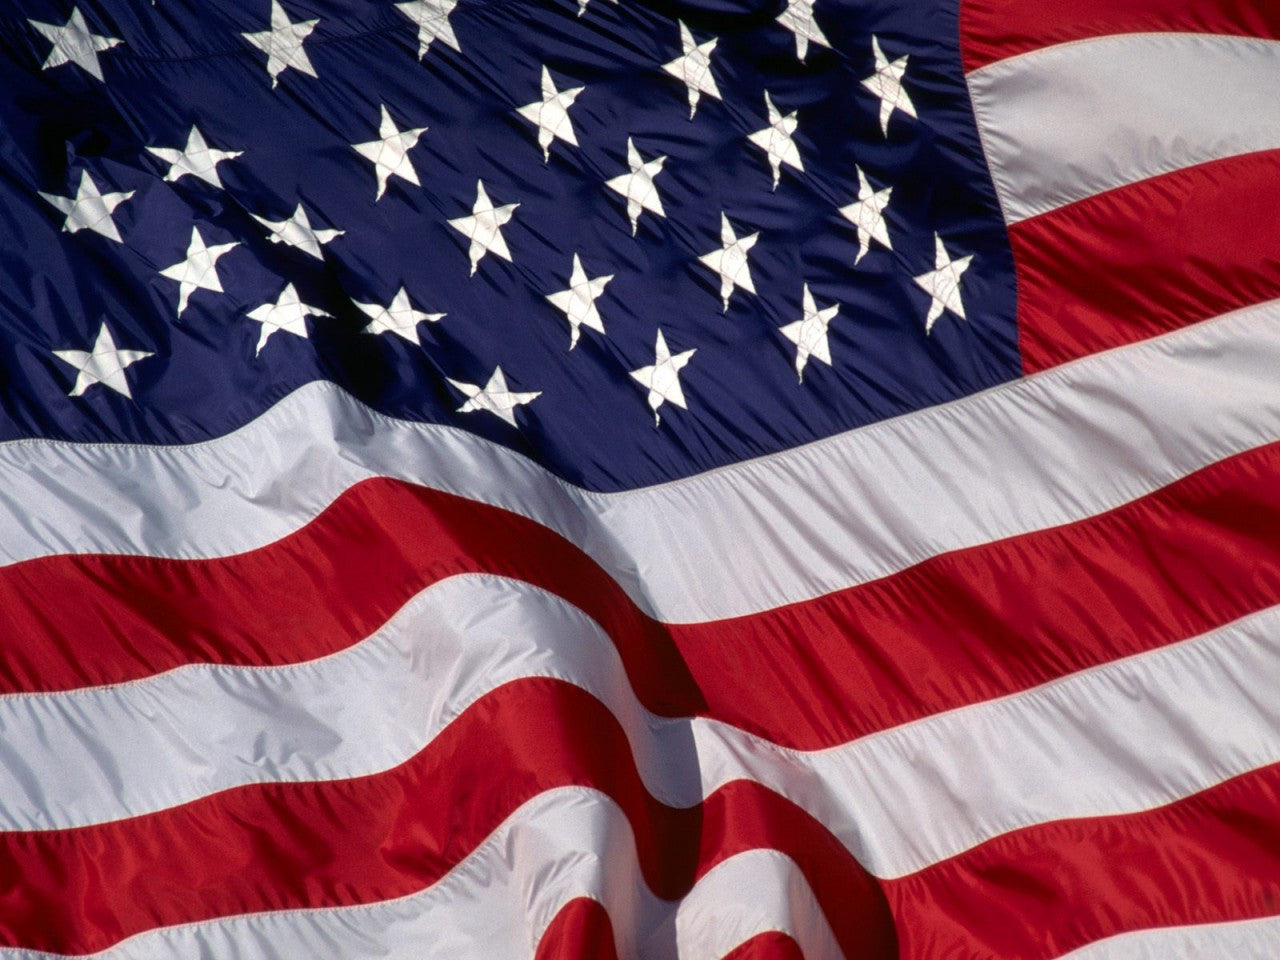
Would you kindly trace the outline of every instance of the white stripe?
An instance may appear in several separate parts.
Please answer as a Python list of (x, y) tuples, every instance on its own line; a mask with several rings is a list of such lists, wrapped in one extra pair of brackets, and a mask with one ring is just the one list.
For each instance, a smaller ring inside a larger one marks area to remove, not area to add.
[(457, 430), (390, 420), (372, 413), (328, 383), (305, 386), (235, 435), (191, 447), (91, 446), (39, 441), (0, 446), (0, 563), (59, 552), (141, 553), (174, 557), (206, 557), (249, 551), (296, 530), (352, 484), (375, 474), (403, 478), (511, 509), (559, 531), (596, 559), (645, 610), (666, 621), (700, 621), (745, 615), (878, 578), (940, 553), (1081, 519), (1127, 502), (1230, 454), (1280, 438), (1280, 303), (1273, 302), (1149, 341), (1089, 358), (958, 401), (677, 483), (606, 496), (572, 487), (509, 450)]
[(557, 677), (591, 692), (618, 718), (649, 792), (668, 805), (689, 808), (729, 781), (753, 779), (792, 799), (829, 828), (872, 873), (886, 878), (911, 873), (1017, 827), (1058, 819), (1132, 813), (1183, 798), (1246, 771), (1280, 760), (1280, 700), (1273, 689), (1280, 672), (1280, 606), (1199, 638), (1089, 670), (1023, 693), (944, 713), (823, 751), (791, 751), (714, 720), (654, 717), (637, 702), (612, 643), (581, 610), (526, 584), (483, 575), (443, 581), (424, 592), (374, 638), (335, 656), (293, 667), (190, 667), (120, 687), (2, 699), (0, 798), (7, 822), (67, 826), (138, 814), (243, 783), (356, 777), (378, 772), (409, 759), (476, 698), (522, 677)]
[(1045, 48), (994, 63), (969, 74), (968, 81), (991, 169), (1008, 222), (1016, 222), (1111, 189), (1200, 163), (1280, 146), (1280, 42), (1259, 39), (1195, 34), (1159, 33), (1113, 35)]
[(1208, 960), (1212, 958), (1229, 958), (1233, 960), (1275, 960), (1280, 953), (1280, 917), (1275, 916), (1250, 920), (1191, 926), (1150, 929), (1131, 932), (1097, 941), (1064, 955), (1060, 960)]
[[(359, 906), (253, 914), (148, 931), (88, 957), (98, 960), (191, 960), (196, 957), (258, 960), (529, 960), (556, 912), (573, 899), (589, 896), (609, 912), (620, 957), (642, 960), (717, 960), (754, 935), (776, 931), (792, 936), (808, 960), (839, 960), (841, 953), (829, 925), (797, 864), (775, 851), (754, 850), (733, 857), (716, 866), (679, 902), (664, 901), (650, 893), (639, 869), (631, 826), (622, 811), (604, 795), (581, 788), (566, 788), (542, 794), (519, 809), (463, 862), (425, 892), (400, 899)], [(59, 954), (0, 947), (3, 960), (45, 960)]]

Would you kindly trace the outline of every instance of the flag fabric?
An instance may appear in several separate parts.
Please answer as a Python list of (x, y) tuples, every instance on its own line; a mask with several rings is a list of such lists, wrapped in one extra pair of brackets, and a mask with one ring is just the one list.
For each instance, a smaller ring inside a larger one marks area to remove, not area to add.
[(222, 0), (10, 0), (0, 22), (0, 959), (90, 955), (108, 960), (412, 960), (483, 958), (1098, 960), (1280, 957), (1280, 7), (1258, 0)]

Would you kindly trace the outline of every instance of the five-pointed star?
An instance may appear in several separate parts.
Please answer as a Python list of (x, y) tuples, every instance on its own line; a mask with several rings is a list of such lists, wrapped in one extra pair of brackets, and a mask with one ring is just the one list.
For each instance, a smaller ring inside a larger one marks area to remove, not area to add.
[(79, 8), (74, 7), (66, 24), (60, 26), (28, 19), (29, 24), (54, 46), (42, 65), (42, 69), (50, 69), (73, 62), (101, 82), (104, 78), (98, 54), (122, 43), (120, 39), (93, 34)]
[(695, 116), (700, 97), (704, 93), (716, 99), (722, 99), (711, 70), (710, 57), (717, 44), (717, 37), (700, 44), (696, 44), (688, 27), (680, 20), (679, 26), (683, 51), (681, 55), (663, 66), (663, 70), (679, 79), (686, 85), (691, 119)]
[(459, 0), (410, 0), (395, 4), (398, 10), (418, 26), (419, 59), (425, 57), (433, 41), (440, 40), (460, 53), (460, 47), (449, 18)]
[(721, 237), (722, 248), (698, 257), (700, 262), (719, 275), (721, 283), (721, 296), (725, 311), (727, 311), (730, 297), (735, 288), (741, 288), (752, 294), (757, 293), (749, 270), (748, 254), (759, 238), (758, 232), (738, 239), (726, 215), (722, 212)]
[(766, 152), (773, 173), (773, 189), (777, 189), (783, 164), (790, 166), (800, 172), (804, 170), (801, 156), (793, 137), (798, 125), (797, 111), (784, 115), (776, 108), (766, 90), (765, 100), (769, 121), (769, 126), (749, 135), (748, 140)]
[(193, 227), (185, 259), (160, 271), (160, 275), (179, 282), (178, 316), (181, 317), (187, 308), (190, 296), (198, 289), (222, 293), (223, 289), (216, 269), (217, 261), (228, 252), (238, 246), (238, 241), (206, 246), (197, 228)]
[(249, 42), (267, 54), (268, 59), (266, 67), (272, 81), (273, 90), (277, 85), (280, 74), (287, 69), (292, 68), (313, 77), (317, 75), (303, 46), (304, 42), (318, 23), (318, 19), (292, 22), (278, 0), (271, 0), (271, 26), (269, 30), (242, 34)]
[(613, 274), (590, 279), (582, 266), (579, 256), (576, 252), (573, 257), (572, 271), (568, 289), (547, 295), (547, 299), (565, 314), (571, 327), (570, 351), (576, 347), (580, 334), (580, 328), (584, 326), (603, 334), (605, 330), (602, 319), (595, 304), (596, 300), (603, 294), (608, 283), (613, 279)]
[(916, 284), (931, 296), (931, 301), (926, 320), (926, 334), (930, 333), (935, 322), (946, 310), (950, 310), (962, 319), (967, 319), (961, 293), (961, 280), (971, 263), (973, 255), (953, 259), (946, 249), (940, 236), (935, 236), (936, 247), (935, 258), (935, 269), (913, 278)]
[(370, 321), (363, 331), (372, 334), (393, 333), (421, 347), (420, 336), (417, 327), (421, 322), (438, 322), (447, 315), (443, 313), (427, 313), (415, 309), (410, 301), (406, 288), (402, 286), (392, 299), (388, 306), (355, 301), (355, 305), (369, 317)]
[(244, 151), (224, 151), (210, 148), (200, 130), (193, 124), (184, 149), (156, 147), (147, 147), (148, 151), (170, 164), (164, 179), (169, 183), (187, 175), (192, 175), (220, 189), (223, 185), (216, 168), (219, 163), (239, 157)]
[(495, 208), (486, 191), (482, 181), (477, 181), (477, 196), (471, 215), (448, 220), (449, 224), (469, 240), (470, 273), (474, 276), (480, 261), (488, 252), (508, 261), (513, 260), (500, 228), (510, 221), (518, 203), (511, 203)]
[(101, 193), (87, 171), (82, 170), (76, 196), (71, 198), (40, 192), (40, 196), (65, 216), (62, 230), (71, 234), (85, 228), (117, 242), (123, 242), (120, 233), (112, 218), (115, 209), (134, 195), (134, 191)]
[(829, 47), (829, 42), (814, 20), (814, 0), (787, 0), (787, 5), (776, 21), (794, 33), (798, 60), (803, 62), (807, 55), (809, 43), (813, 42), (821, 46)]
[(541, 79), (542, 99), (518, 108), (518, 113), (538, 127), (538, 141), (544, 153), (544, 163), (549, 161), (549, 151), (553, 140), (559, 139), (573, 146), (579, 145), (567, 111), (584, 88), (580, 87), (558, 91), (547, 67), (543, 65)]
[(666, 215), (653, 179), (661, 172), (667, 157), (661, 156), (643, 162), (632, 140), (628, 136), (627, 147), (629, 173), (608, 180), (605, 185), (625, 198), (633, 236), (637, 233), (639, 215), (646, 210), (662, 218)]
[(654, 364), (630, 372), (631, 376), (648, 390), (647, 398), (649, 407), (654, 412), (655, 428), (661, 424), (659, 410), (665, 402), (670, 402), (684, 409), (688, 409), (679, 379), (680, 371), (685, 367), (696, 352), (694, 348), (674, 355), (670, 351), (660, 327), (656, 339)]
[(780, 332), (797, 346), (795, 365), (799, 380), (803, 384), (804, 369), (809, 359), (813, 357), (828, 365), (832, 364), (828, 336), (829, 323), (837, 316), (839, 304), (821, 310), (817, 308), (811, 292), (806, 282), (803, 286), (803, 319), (781, 327)]
[(841, 208), (839, 212), (855, 226), (859, 243), (859, 250), (854, 262), (855, 267), (869, 251), (871, 241), (875, 240), (891, 250), (892, 244), (884, 214), (892, 196), (893, 188), (888, 187), (878, 191), (873, 191), (863, 170), (855, 167), (859, 181), (858, 201)]
[(889, 122), (895, 110), (900, 110), (912, 117), (917, 117), (916, 109), (903, 83), (910, 56), (905, 55), (893, 61), (889, 61), (883, 52), (877, 37), (873, 36), (872, 43), (876, 66), (874, 74), (862, 81), (862, 85), (880, 99), (880, 122), (883, 133), (887, 136)]
[(314, 229), (303, 206), (299, 203), (290, 217), (282, 221), (273, 221), (266, 218), (253, 215), (256, 220), (271, 232), (270, 240), (274, 243), (283, 243), (301, 250), (316, 259), (323, 259), (322, 245), (326, 244), (335, 238), (343, 235), (345, 231), (336, 229)]
[(374, 163), (378, 186), (376, 200), (380, 200), (384, 194), (388, 180), (393, 176), (398, 176), (417, 186), (421, 186), (418, 175), (409, 158), (408, 154), (428, 128), (414, 128), (402, 131), (398, 129), (384, 103), (381, 107), (379, 139), (351, 146), (359, 154)]
[(469, 398), (457, 409), (462, 413), (478, 411), (487, 411), (499, 417), (513, 427), (517, 427), (516, 416), (516, 407), (532, 402), (541, 395), (541, 391), (525, 392), (515, 392), (510, 390), (501, 367), (497, 366), (489, 380), (484, 387), (449, 379), (448, 382)]
[(52, 351), (57, 358), (76, 368), (78, 372), (76, 380), (68, 395), (73, 397), (83, 395), (88, 388), (99, 383), (127, 397), (133, 397), (124, 371), (131, 365), (154, 354), (149, 351), (118, 349), (104, 320), (91, 350), (56, 350)]
[(306, 322), (307, 316), (330, 317), (329, 313), (302, 303), (294, 285), (289, 282), (274, 302), (263, 303), (246, 315), (261, 324), (260, 334), (255, 351), (255, 357), (259, 355), (270, 338), (277, 332), (284, 331), (305, 339), (309, 337)]
[[(583, 16), (585, 13), (589, 4), (590, 0), (578, 0), (579, 7), (578, 14), (579, 17)], [(616, 4), (619, 0), (609, 0), (609, 2)]]

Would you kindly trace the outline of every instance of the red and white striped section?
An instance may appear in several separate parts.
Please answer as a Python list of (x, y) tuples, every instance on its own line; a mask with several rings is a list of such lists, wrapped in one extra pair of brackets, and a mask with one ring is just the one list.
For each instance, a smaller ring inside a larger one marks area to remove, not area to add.
[(1024, 369), (1032, 372), (1280, 296), (1280, 238), (1268, 225), (1280, 212), (1280, 103), (1271, 93), (1280, 83), (1280, 17), (1273, 5), (1246, 0), (1192, 0), (1174, 5), (1154, 0), (964, 0), (961, 29), (969, 85), (994, 181), (1010, 230), (1019, 280), (1019, 327)]

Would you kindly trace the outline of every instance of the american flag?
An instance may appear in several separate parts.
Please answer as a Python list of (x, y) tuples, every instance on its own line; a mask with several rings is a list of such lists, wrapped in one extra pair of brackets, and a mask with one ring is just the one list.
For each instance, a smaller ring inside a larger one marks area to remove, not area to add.
[(1280, 5), (1253, 0), (8, 0), (0, 18), (0, 959), (93, 955), (104, 960), (447, 960), (866, 958), (877, 960), (1280, 958), (1280, 32)]

